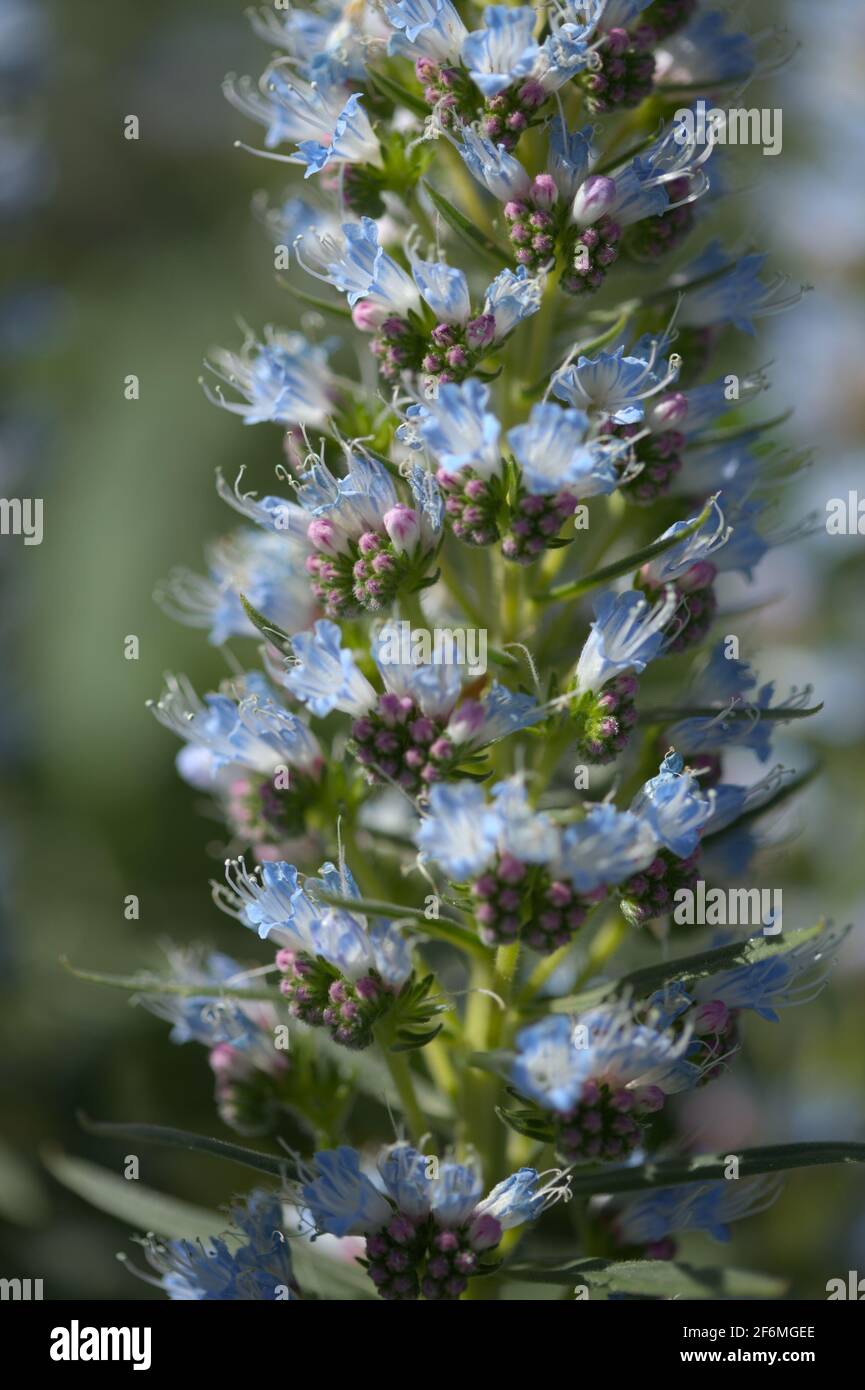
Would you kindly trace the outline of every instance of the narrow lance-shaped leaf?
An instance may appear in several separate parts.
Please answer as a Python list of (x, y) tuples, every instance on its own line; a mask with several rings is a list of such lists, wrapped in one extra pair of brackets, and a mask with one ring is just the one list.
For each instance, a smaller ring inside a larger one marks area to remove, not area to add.
[(723, 722), (754, 723), (759, 719), (774, 722), (785, 722), (809, 718), (819, 713), (825, 705), (821, 702), (814, 706), (804, 707), (785, 706), (771, 707), (754, 706), (746, 703), (738, 707), (721, 708), (710, 706), (674, 706), (646, 709), (640, 712), (639, 721), (643, 723), (669, 723), (687, 718), (702, 718), (715, 719), (723, 717)]
[(249, 619), (259, 630), (268, 642), (279, 650), (283, 655), (292, 656), (293, 652), (290, 636), (276, 624), (260, 613), (249, 601), (242, 592), (239, 597), (244, 610)]
[(491, 238), (482, 232), (442, 194), (424, 181), (424, 187), (437, 210), (444, 219), (472, 248), (500, 265), (511, 265), (511, 257)]
[(765, 1274), (733, 1268), (700, 1268), (677, 1262), (660, 1260), (610, 1261), (594, 1258), (572, 1259), (520, 1261), (505, 1266), (506, 1274), (515, 1280), (552, 1285), (585, 1286), (590, 1293), (603, 1297), (612, 1293), (669, 1299), (707, 1300), (743, 1298), (766, 1299), (782, 1297), (788, 1286), (787, 1281)]
[(228, 1160), (278, 1179), (293, 1173), (293, 1165), (288, 1158), (280, 1158), (258, 1152), (234, 1143), (196, 1134), (175, 1128), (141, 1123), (114, 1123), (94, 1121), (79, 1113), (79, 1123), (86, 1132), (109, 1138), (126, 1139), (142, 1143), (203, 1153)]
[(376, 71), (370, 67), (368, 75), (373, 84), (379, 91), (396, 105), (401, 105), (416, 114), (424, 118), (428, 117), (430, 113), (430, 108), (420, 95), (411, 91), (385, 73)]
[(215, 985), (182, 984), (173, 979), (163, 979), (145, 972), (131, 976), (118, 976), (86, 970), (74, 966), (64, 957), (60, 957), (60, 965), (78, 979), (136, 993), (170, 995), (183, 997), (224, 998), (278, 1003), (282, 997), (277, 990), (250, 990), (241, 988), (235, 989), (223, 982)]
[(725, 1179), (730, 1170), (731, 1158), (737, 1159), (739, 1179), (765, 1174), (784, 1172), (807, 1167), (865, 1163), (865, 1143), (852, 1141), (777, 1144), (743, 1150), (694, 1156), (688, 1159), (663, 1160), (632, 1167), (617, 1166), (573, 1173), (571, 1177), (571, 1189), (575, 1197), (638, 1191)]
[(330, 314), (340, 318), (351, 320), (351, 310), (342, 303), (321, 298), (301, 289), (297, 285), (290, 283), (281, 277), (277, 277), (280, 286), (286, 289), (290, 295), (321, 312)]
[(702, 511), (691, 523), (676, 534), (658, 539), (649, 545), (581, 578), (555, 588), (544, 594), (534, 594), (533, 599), (539, 603), (548, 603), (579, 597), (624, 575), (637, 571), (646, 563), (686, 540), (700, 530), (710, 514), (715, 499), (710, 499)]

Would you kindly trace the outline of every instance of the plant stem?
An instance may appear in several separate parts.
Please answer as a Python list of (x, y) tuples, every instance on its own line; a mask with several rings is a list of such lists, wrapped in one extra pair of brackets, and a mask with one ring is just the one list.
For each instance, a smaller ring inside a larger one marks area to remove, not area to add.
[(392, 1052), (385, 1041), (380, 1041), (380, 1049), (401, 1103), (409, 1129), (409, 1135), (413, 1143), (418, 1144), (428, 1128), (425, 1118), (417, 1100), (408, 1061), (404, 1054)]

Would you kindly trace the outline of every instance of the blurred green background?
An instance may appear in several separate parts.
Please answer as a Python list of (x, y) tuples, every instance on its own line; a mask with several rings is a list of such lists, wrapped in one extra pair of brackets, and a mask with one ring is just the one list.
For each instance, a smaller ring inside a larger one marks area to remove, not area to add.
[[(58, 959), (121, 974), (158, 963), (160, 939), (215, 942), (243, 956), (236, 928), (212, 906), (207, 885), (218, 828), (195, 812), (195, 795), (175, 777), (173, 742), (144, 709), (168, 669), (182, 669), (204, 688), (227, 673), (203, 635), (172, 624), (152, 603), (153, 586), (176, 562), (203, 569), (202, 543), (228, 522), (211, 484), (217, 465), (232, 479), (242, 462), (260, 487), (280, 456), (277, 430), (245, 428), (207, 403), (196, 382), (206, 348), (240, 341), (235, 320), (297, 322), (289, 294), (274, 286), (270, 243), (248, 208), (259, 186), (279, 196), (283, 173), (231, 148), (251, 131), (219, 95), (226, 71), (259, 72), (268, 55), (246, 25), (239, 0), (78, 0), (72, 5), (0, 0), (2, 290), (0, 294), (0, 481), (4, 495), (45, 498), (44, 544), (0, 538), (3, 658), (0, 662), (0, 953), (3, 999), (0, 1275), (44, 1278), (46, 1297), (143, 1298), (153, 1293), (118, 1267), (115, 1252), (130, 1249), (128, 1229), (61, 1188), (43, 1168), (43, 1154), (61, 1149), (120, 1170), (124, 1146), (90, 1138), (76, 1123), (77, 1109), (99, 1118), (147, 1120), (227, 1136), (211, 1105), (211, 1078), (202, 1049), (171, 1047), (165, 1026), (117, 993), (72, 979)], [(796, 404), (786, 440), (818, 451), (815, 466), (784, 497), (784, 519), (819, 514), (812, 537), (769, 556), (749, 594), (772, 601), (735, 628), (766, 680), (814, 685), (827, 710), (802, 735), (825, 774), (779, 823), (763, 880), (785, 888), (785, 923), (802, 926), (823, 912), (840, 921), (865, 919), (865, 629), (863, 537), (826, 537), (825, 502), (860, 484), (865, 407), (861, 158), (864, 126), (865, 14), (855, 0), (836, 0), (827, 10), (794, 0), (760, 6), (759, 28), (776, 16), (803, 41), (792, 66), (744, 103), (783, 107), (785, 148), (776, 160), (745, 152), (723, 215), (732, 235), (771, 247), (773, 265), (816, 287), (793, 315), (766, 321), (748, 362), (774, 360), (771, 409)], [(689, 1105), (684, 1124), (709, 1148), (800, 1138), (865, 1138), (865, 934), (854, 931), (829, 988), (814, 1004), (787, 1012), (781, 1025), (752, 1024), (741, 1063)], [(738, 1230), (728, 1259), (789, 1276), (796, 1296), (823, 1298), (827, 1278), (865, 1267), (865, 1177), (858, 1169), (795, 1173), (778, 1206)], [(142, 1154), (141, 1181), (205, 1206), (225, 1201), (244, 1176), (222, 1164), (148, 1149)], [(140, 376), (141, 400), (124, 400), (124, 376)], [(139, 895), (140, 920), (124, 920), (125, 895)], [(140, 140), (122, 138), (126, 115), (139, 116)], [(139, 637), (140, 660), (124, 660), (124, 638)], [(701, 1241), (686, 1253), (709, 1262), (716, 1252)], [(781, 740), (783, 761), (796, 765), (793, 741)]]

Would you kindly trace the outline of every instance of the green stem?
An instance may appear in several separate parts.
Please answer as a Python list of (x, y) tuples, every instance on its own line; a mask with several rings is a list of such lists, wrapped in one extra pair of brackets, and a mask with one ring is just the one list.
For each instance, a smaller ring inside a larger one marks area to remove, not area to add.
[(417, 1100), (408, 1061), (404, 1054), (392, 1052), (385, 1041), (380, 1041), (380, 1050), (400, 1100), (409, 1129), (409, 1136), (414, 1144), (418, 1144), (429, 1127)]

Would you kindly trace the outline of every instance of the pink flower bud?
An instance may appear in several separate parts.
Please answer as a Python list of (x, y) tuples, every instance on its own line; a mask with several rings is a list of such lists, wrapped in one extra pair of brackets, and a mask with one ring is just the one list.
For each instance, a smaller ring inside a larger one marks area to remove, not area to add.
[(383, 516), (383, 525), (397, 553), (414, 554), (420, 539), (420, 520), (415, 510), (401, 503), (398, 503)]
[(695, 1016), (694, 1023), (694, 1031), (698, 1034), (721, 1034), (725, 1032), (729, 1024), (730, 1016), (729, 1010), (722, 1000), (714, 999), (700, 1006)]
[(347, 548), (344, 538), (340, 536), (332, 522), (328, 518), (319, 517), (312, 520), (309, 524), (307, 530), (307, 535), (309, 539), (317, 549), (333, 556), (337, 555)]
[(483, 314), (467, 323), (465, 333), (466, 341), (469, 347), (476, 349), (489, 346), (495, 340), (495, 317), (491, 314)]
[(596, 221), (606, 213), (614, 202), (617, 190), (615, 180), (604, 176), (590, 175), (577, 191), (572, 208), (572, 220), (577, 226), (584, 227)]
[(540, 173), (533, 179), (531, 187), (531, 198), (536, 208), (547, 211), (554, 205), (558, 198), (558, 189), (552, 176), (547, 173)]
[(680, 423), (685, 419), (688, 413), (688, 401), (686, 395), (680, 392), (675, 392), (665, 397), (654, 406), (648, 414), (647, 422), (651, 428), (667, 429)]
[(351, 312), (353, 323), (360, 331), (370, 333), (377, 331), (382, 325), (387, 315), (387, 308), (370, 300), (359, 300), (354, 306)]

